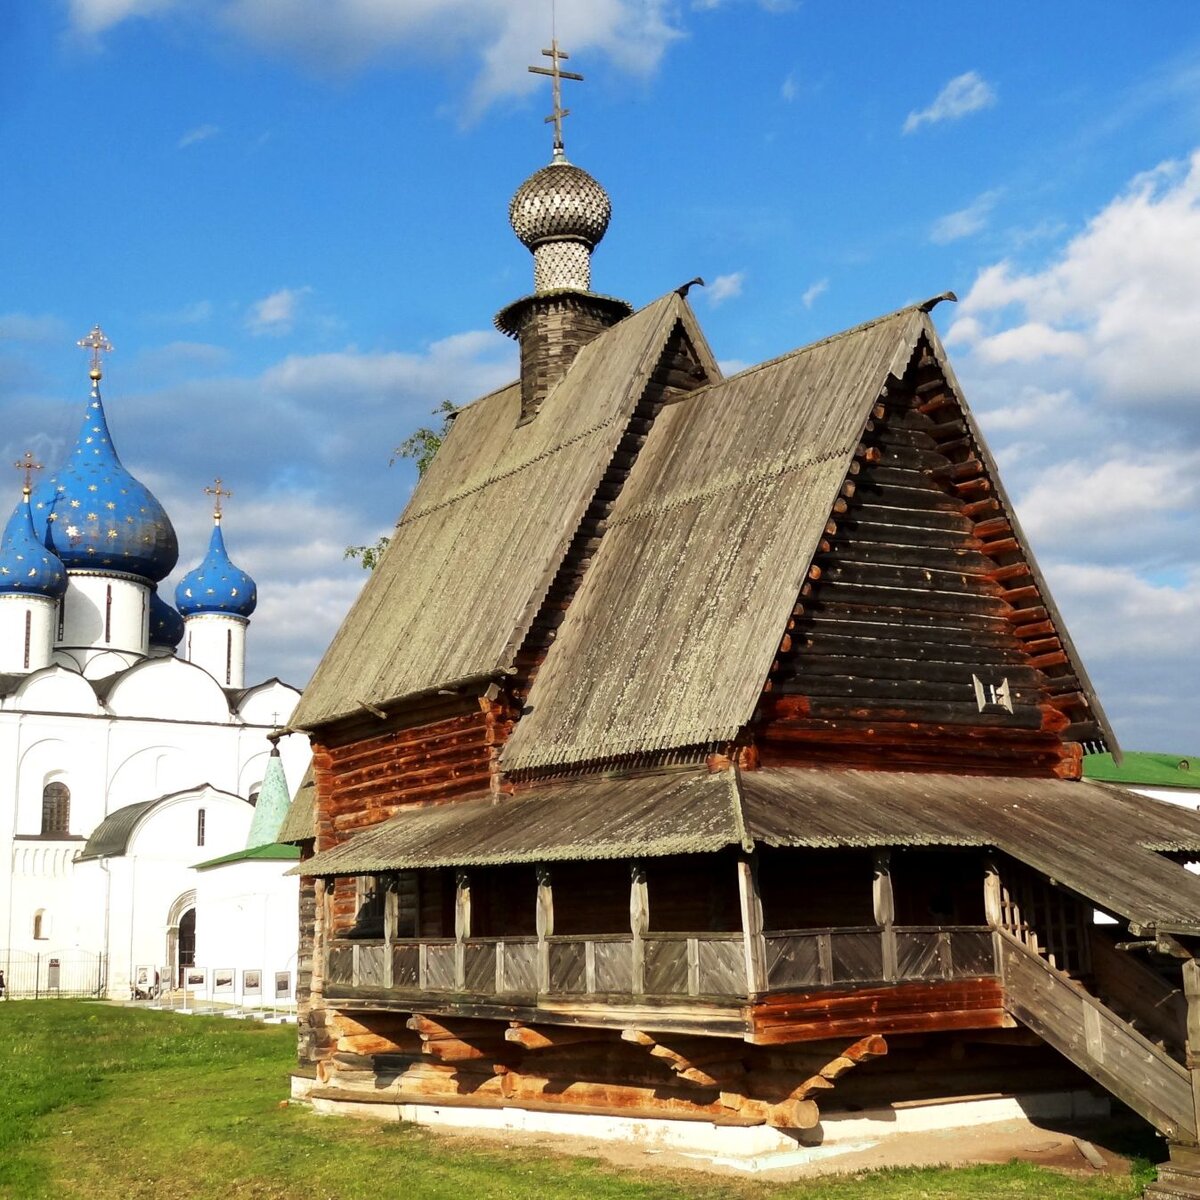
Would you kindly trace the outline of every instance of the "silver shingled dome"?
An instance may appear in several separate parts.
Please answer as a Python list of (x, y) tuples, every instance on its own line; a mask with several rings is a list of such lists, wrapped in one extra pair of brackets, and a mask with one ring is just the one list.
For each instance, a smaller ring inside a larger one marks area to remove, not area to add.
[(519, 239), (531, 250), (542, 242), (560, 240), (581, 240), (591, 249), (604, 237), (611, 214), (611, 201), (603, 188), (587, 171), (564, 161), (556, 161), (534, 173), (518, 189), (509, 206), (510, 222)]

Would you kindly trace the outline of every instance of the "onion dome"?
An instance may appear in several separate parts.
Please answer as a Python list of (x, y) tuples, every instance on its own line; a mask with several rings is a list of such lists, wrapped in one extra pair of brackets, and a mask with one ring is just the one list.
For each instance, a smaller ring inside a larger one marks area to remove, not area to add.
[(151, 593), (149, 605), (149, 645), (173, 649), (181, 642), (185, 632), (183, 619), (179, 612), (172, 608), (155, 590)]
[(587, 172), (556, 155), (555, 160), (532, 175), (518, 188), (509, 206), (509, 219), (516, 235), (530, 250), (547, 241), (579, 241), (592, 248), (604, 237), (611, 215), (611, 201), (604, 188)]
[(26, 486), (23, 496), (10, 517), (0, 541), (0, 595), (36, 595), (56, 599), (65, 593), (67, 585), (66, 571), (61, 560), (40, 541), (34, 525), (30, 504), (30, 488)]
[(74, 450), (64, 467), (36, 488), (33, 507), (38, 529), (45, 527), (45, 545), (55, 552), (67, 568), (126, 574), (154, 582), (168, 576), (178, 560), (178, 541), (169, 517), (155, 496), (122, 465), (113, 446), (100, 396), (97, 370), (93, 370), (93, 386)]
[(176, 589), (176, 607), (185, 617), (203, 613), (229, 615), (247, 618), (254, 612), (257, 602), (256, 584), (250, 576), (232, 563), (225, 548), (220, 522), (220, 514), (216, 512), (208, 551), (200, 564), (181, 579)]

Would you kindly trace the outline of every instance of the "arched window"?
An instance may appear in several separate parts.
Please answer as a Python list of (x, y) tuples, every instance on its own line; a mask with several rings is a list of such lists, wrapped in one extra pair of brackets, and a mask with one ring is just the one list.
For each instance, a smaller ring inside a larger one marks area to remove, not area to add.
[(70, 791), (66, 784), (58, 780), (46, 784), (43, 790), (41, 832), (43, 836), (65, 835), (69, 833), (70, 812)]
[(35, 912), (33, 920), (33, 938), (36, 940), (44, 940), (48, 938), (50, 933), (50, 920), (49, 916), (44, 909), (40, 909)]

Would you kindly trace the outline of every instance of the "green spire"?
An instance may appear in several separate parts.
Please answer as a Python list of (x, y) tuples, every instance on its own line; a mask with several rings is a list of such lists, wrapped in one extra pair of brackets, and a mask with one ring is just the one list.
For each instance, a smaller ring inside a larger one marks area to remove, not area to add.
[(246, 845), (247, 850), (272, 844), (276, 841), (290, 807), (291, 801), (278, 749), (278, 734), (271, 734), (272, 748), (258, 798)]

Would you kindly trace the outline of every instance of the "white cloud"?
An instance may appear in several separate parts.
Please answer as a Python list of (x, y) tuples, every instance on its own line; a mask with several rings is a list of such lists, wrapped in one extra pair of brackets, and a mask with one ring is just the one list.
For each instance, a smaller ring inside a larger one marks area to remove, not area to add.
[(986, 225), (991, 212), (1000, 194), (996, 189), (980, 194), (969, 206), (945, 215), (935, 221), (930, 234), (930, 240), (937, 244), (944, 244), (970, 236), (982, 230)]
[(811, 310), (816, 300), (828, 290), (829, 284), (828, 278), (823, 278), (806, 289), (801, 298), (805, 308)]
[(19, 313), (0, 314), (0, 342), (39, 343), (62, 341), (67, 338), (66, 325), (60, 318), (49, 315), (34, 315)]
[(1029, 361), (1049, 355), (1069, 357), (1103, 404), (1127, 411), (1139, 405), (1153, 409), (1171, 409), (1188, 417), (1194, 434), (1200, 435), (1200, 408), (1196, 403), (1195, 331), (1200, 327), (1200, 150), (1187, 162), (1171, 162), (1135, 178), (1127, 190), (1112, 201), (1044, 269), (1022, 272), (1006, 260), (982, 270), (961, 305), (951, 336), (989, 362)]
[(745, 270), (716, 276), (708, 286), (705, 293), (706, 298), (711, 306), (715, 307), (730, 299), (741, 295), (745, 276)]
[(291, 331), (301, 303), (305, 296), (311, 293), (312, 289), (306, 286), (299, 288), (281, 288), (253, 304), (246, 320), (246, 326), (253, 334), (283, 335)]
[(996, 103), (996, 93), (993, 87), (975, 71), (969, 71), (950, 80), (926, 109), (910, 111), (903, 127), (903, 132), (908, 135), (924, 125), (959, 119), (970, 114), (992, 106)]
[(1130, 748), (1188, 751), (1196, 739), (1195, 710), (1180, 701), (1191, 694), (1200, 629), (1200, 422), (1193, 345), (1200, 322), (1200, 152), (1187, 161), (1169, 163), (1138, 176), (1061, 248), (1048, 248), (1041, 263), (994, 262), (981, 271), (958, 309), (945, 339), (954, 351), (956, 369), (1004, 472), (1004, 481), (1120, 738)]
[(152, 16), (166, 11), (175, 5), (178, 0), (69, 0), (68, 10), (72, 28), (75, 32), (84, 36), (94, 36), (130, 18)]
[(782, 83), (780, 90), (781, 99), (789, 103), (795, 100), (798, 90), (794, 73), (789, 73)]
[(190, 130), (180, 137), (176, 148), (183, 149), (214, 137), (220, 132), (219, 127), (213, 124), (203, 124)]
[[(477, 113), (501, 96), (527, 93), (540, 85), (526, 70), (531, 48), (545, 45), (548, 6), (496, 0), (315, 0), (71, 0), (70, 12), (74, 31), (91, 39), (134, 16), (167, 16), (194, 23), (201, 37), (205, 26), (219, 25), (257, 47), (291, 56), (322, 72), (345, 72), (399, 53), (415, 58), (451, 58), (474, 52), (479, 64), (468, 108)], [(623, 71), (644, 74), (654, 71), (667, 47), (682, 34), (675, 24), (675, 6), (666, 0), (590, 0), (586, 3), (559, 6), (556, 35), (575, 57), (608, 57)]]

